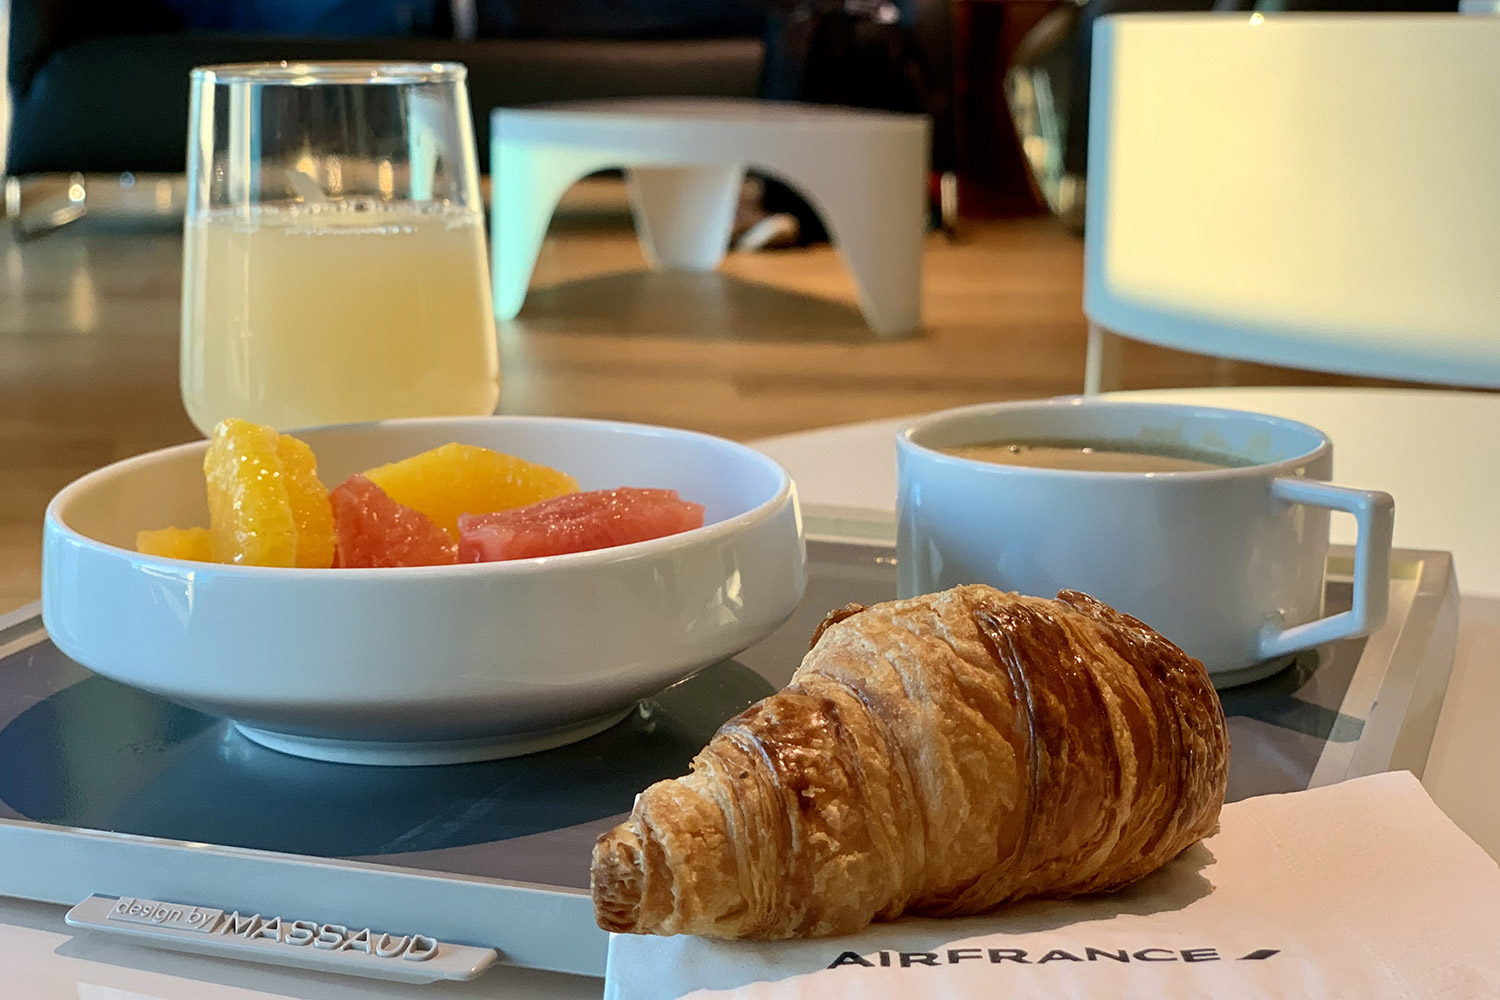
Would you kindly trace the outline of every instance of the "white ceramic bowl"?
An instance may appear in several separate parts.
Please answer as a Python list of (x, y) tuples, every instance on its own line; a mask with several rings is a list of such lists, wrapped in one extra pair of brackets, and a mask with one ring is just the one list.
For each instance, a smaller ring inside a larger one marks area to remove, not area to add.
[(388, 764), (442, 763), (527, 753), (580, 739), (613, 725), (641, 698), (765, 637), (792, 613), (805, 587), (805, 555), (794, 485), (776, 462), (738, 443), (687, 431), (620, 423), (554, 418), (495, 417), (410, 420), (319, 429), (298, 434), (314, 448), (324, 483), (452, 441), (486, 446), (569, 471), (585, 490), (626, 485), (671, 488), (707, 506), (704, 528), (612, 549), (500, 563), (436, 567), (308, 570), (213, 565), (142, 555), (131, 550), (137, 529), (208, 524), (201, 465), (206, 441), (165, 449), (109, 465), (72, 483), (53, 498), (45, 517), (42, 614), (52, 639), (63, 652), (98, 673), (187, 706), (230, 718), (250, 738), (279, 750), (328, 760)]

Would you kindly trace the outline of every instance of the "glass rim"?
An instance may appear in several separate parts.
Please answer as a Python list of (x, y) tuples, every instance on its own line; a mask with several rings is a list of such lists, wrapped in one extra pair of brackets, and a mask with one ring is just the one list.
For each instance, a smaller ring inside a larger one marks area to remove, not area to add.
[(308, 62), (282, 60), (277, 62), (216, 64), (196, 67), (190, 73), (193, 82), (240, 83), (297, 86), (368, 84), (404, 84), (462, 82), (466, 76), (466, 66), (455, 62), (398, 62), (374, 60), (339, 60)]

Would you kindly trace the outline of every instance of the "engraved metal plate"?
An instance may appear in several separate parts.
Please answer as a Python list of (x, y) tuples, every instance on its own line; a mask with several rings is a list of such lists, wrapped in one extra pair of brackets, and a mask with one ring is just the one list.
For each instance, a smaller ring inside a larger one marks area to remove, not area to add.
[(113, 897), (94, 894), (73, 907), (64, 918), (70, 926), (128, 937), (142, 944), (227, 958), (411, 983), (473, 979), (498, 959), (495, 949), (453, 944), (422, 934), (396, 934), (277, 915), (244, 914), (212, 908), (131, 897)]
[(133, 923), (178, 930), (206, 933), (216, 928), (224, 915), (222, 910), (166, 903), (130, 897), (121, 897), (115, 901), (106, 916), (106, 920), (119, 923)]

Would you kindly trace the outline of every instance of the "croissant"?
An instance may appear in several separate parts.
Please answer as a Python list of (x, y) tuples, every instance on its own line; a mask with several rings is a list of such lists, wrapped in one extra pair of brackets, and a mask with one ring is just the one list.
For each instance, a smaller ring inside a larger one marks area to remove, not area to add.
[(866, 608), (854, 605), (828, 615), (789, 686), (725, 723), (682, 778), (655, 783), (638, 796), (629, 820), (598, 838), (590, 878), (597, 922), (609, 931), (770, 939), (846, 934), (905, 913), (939, 916), (974, 914), (1023, 897), (1061, 897), (1116, 889), (1151, 872), (1214, 830), (1226, 787), (1228, 743), (1222, 709), (1203, 666), (1142, 623), (1078, 592), (1064, 591), (1051, 601), (973, 585)]

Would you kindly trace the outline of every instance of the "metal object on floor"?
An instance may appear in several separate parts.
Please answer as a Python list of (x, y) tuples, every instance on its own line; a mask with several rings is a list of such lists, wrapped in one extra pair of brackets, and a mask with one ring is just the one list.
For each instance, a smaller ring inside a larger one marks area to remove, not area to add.
[(18, 240), (29, 240), (51, 233), (83, 217), (87, 212), (85, 178), (80, 172), (70, 175), (62, 193), (49, 196), (40, 204), (28, 210), (24, 205), (21, 182), (15, 178), (8, 178), (6, 188), (7, 212), (11, 217), (14, 234)]
[(1005, 97), (1024, 159), (1034, 183), (1052, 213), (1073, 233), (1083, 233), (1086, 184), (1083, 174), (1069, 165), (1078, 160), (1077, 151), (1069, 157), (1068, 142), (1078, 140), (1079, 132), (1069, 118), (1077, 106), (1075, 88), (1087, 87), (1087, 67), (1076, 66), (1080, 32), (1092, 26), (1082, 18), (1081, 5), (1070, 4), (1051, 11), (1022, 39), (1004, 76)]
[(6, 177), (4, 185), (4, 208), (16, 238), (23, 241), (50, 235), (87, 216), (128, 223), (135, 221), (156, 225), (176, 223), (182, 218), (186, 189), (183, 175), (157, 174), (126, 174), (88, 175), (84, 174), (13, 176)]
[(959, 178), (955, 171), (943, 171), (939, 177), (938, 196), (940, 229), (950, 241), (957, 239), (960, 213), (959, 200)]

